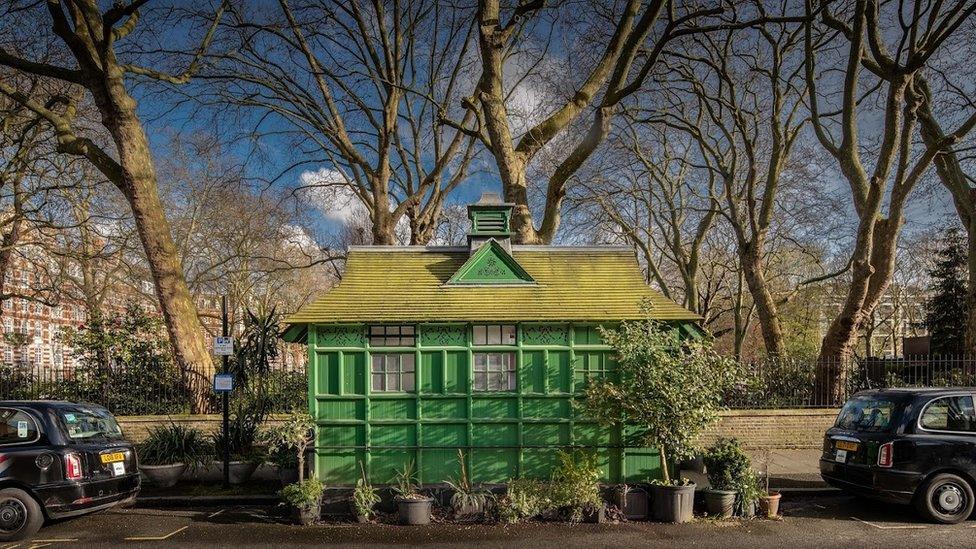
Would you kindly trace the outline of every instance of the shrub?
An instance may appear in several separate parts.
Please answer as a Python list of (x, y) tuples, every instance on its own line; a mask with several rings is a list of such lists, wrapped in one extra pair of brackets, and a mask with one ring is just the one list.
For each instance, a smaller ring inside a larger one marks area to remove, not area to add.
[(498, 519), (503, 522), (514, 523), (537, 516), (553, 507), (550, 491), (549, 484), (544, 481), (529, 479), (512, 479), (507, 483), (505, 495), (499, 501), (497, 507)]
[(392, 490), (398, 497), (406, 499), (421, 499), (426, 497), (419, 493), (419, 487), (416, 475), (416, 469), (413, 459), (403, 464), (402, 468), (398, 470), (394, 470), (393, 485)]
[(206, 440), (202, 432), (197, 429), (175, 424), (157, 426), (150, 429), (148, 436), (137, 448), (140, 463), (146, 465), (169, 465), (179, 463), (184, 463), (193, 467), (208, 463), (212, 455), (212, 447)]
[(730, 439), (722, 438), (714, 443), (702, 457), (707, 470), (708, 478), (712, 488), (718, 490), (738, 490), (744, 478), (751, 469), (750, 459), (745, 453), (737, 439)]
[(294, 507), (301, 509), (311, 509), (320, 504), (322, 496), (324, 492), (324, 484), (318, 479), (313, 477), (284, 487), (280, 492), (280, 494), (283, 500)]
[(304, 464), (305, 454), (312, 441), (311, 433), (315, 426), (314, 421), (308, 413), (291, 413), (284, 422), (262, 431), (259, 435), (258, 442), (266, 446), (268, 453), (279, 467), (297, 466), (299, 470), (299, 480), (304, 480)]
[(365, 471), (360, 461), (360, 467), (363, 475), (358, 479), (352, 497), (353, 505), (357, 516), (364, 517), (368, 520), (373, 516), (374, 512), (373, 507), (381, 501), (375, 489), (368, 481), (365, 475)]
[(464, 454), (462, 450), (458, 449), (459, 478), (446, 480), (446, 484), (451, 487), (454, 492), (451, 498), (451, 506), (453, 511), (457, 513), (466, 508), (472, 507), (476, 507), (483, 510), (492, 497), (492, 494), (482, 488), (477, 488), (473, 486), (468, 477)]
[(592, 452), (558, 452), (558, 463), (554, 471), (550, 485), (551, 499), (555, 507), (567, 513), (570, 522), (578, 522), (582, 520), (584, 513), (593, 511), (603, 505), (599, 490), (600, 471), (597, 456)]

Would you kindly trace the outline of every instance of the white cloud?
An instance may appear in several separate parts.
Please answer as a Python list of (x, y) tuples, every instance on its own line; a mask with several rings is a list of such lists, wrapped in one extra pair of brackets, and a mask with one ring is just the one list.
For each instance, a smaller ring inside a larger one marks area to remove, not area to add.
[(365, 209), (357, 195), (353, 191), (347, 178), (338, 170), (323, 167), (316, 171), (308, 170), (301, 173), (299, 177), (300, 183), (311, 205), (327, 217), (334, 220), (348, 223), (363, 213)]

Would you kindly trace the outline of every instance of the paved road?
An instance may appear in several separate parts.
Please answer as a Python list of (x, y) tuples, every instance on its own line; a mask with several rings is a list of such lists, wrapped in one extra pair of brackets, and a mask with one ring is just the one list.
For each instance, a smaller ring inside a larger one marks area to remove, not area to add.
[(424, 545), (431, 547), (469, 546), (535, 548), (559, 546), (566, 548), (689, 546), (722, 548), (741, 547), (835, 547), (858, 548), (939, 547), (976, 547), (976, 519), (955, 527), (918, 523), (910, 510), (841, 496), (784, 500), (785, 519), (777, 521), (701, 521), (685, 525), (637, 523), (595, 525), (533, 524), (502, 526), (438, 524), (412, 528), (387, 525), (324, 524), (306, 528), (289, 526), (269, 508), (185, 509), (120, 509), (54, 524), (42, 530), (35, 540), (21, 545), (0, 544), (0, 549), (77, 548), (95, 546), (197, 547), (244, 547), (261, 546), (294, 547), (321, 544), (346, 544), (356, 546)]

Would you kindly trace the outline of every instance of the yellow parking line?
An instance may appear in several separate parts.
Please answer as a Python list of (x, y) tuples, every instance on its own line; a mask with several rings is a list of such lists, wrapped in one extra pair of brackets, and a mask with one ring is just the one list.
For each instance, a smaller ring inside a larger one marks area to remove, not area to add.
[(129, 541), (160, 541), (165, 540), (189, 528), (189, 526), (184, 526), (170, 533), (163, 536), (151, 537), (132, 537), (124, 538), (124, 540)]

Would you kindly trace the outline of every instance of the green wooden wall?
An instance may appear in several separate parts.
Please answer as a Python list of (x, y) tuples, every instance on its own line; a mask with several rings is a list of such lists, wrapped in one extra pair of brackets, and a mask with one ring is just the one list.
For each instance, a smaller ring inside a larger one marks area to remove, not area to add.
[[(609, 348), (602, 343), (595, 326), (587, 325), (518, 323), (516, 345), (473, 346), (471, 324), (417, 324), (414, 347), (370, 347), (366, 325), (315, 325), (309, 327), (309, 410), (317, 422), (315, 469), (320, 478), (331, 484), (354, 484), (362, 461), (372, 483), (389, 483), (393, 470), (414, 459), (422, 483), (433, 484), (458, 476), (457, 448), (464, 449), (473, 482), (501, 483), (512, 477), (548, 478), (558, 450), (570, 447), (585, 448), (598, 453), (606, 482), (645, 481), (659, 476), (659, 461), (655, 450), (623, 447), (621, 429), (603, 427), (586, 420), (571, 403), (590, 377), (613, 375), (614, 366)], [(517, 354), (517, 392), (476, 392), (472, 390), (472, 365), (474, 352), (510, 351)], [(416, 369), (416, 391), (399, 393), (371, 392), (370, 355), (385, 352), (414, 353)]]

